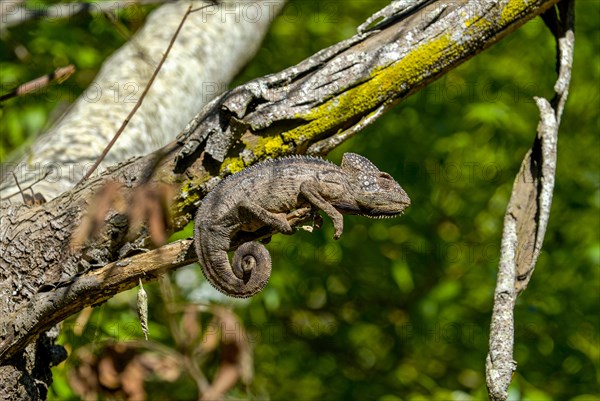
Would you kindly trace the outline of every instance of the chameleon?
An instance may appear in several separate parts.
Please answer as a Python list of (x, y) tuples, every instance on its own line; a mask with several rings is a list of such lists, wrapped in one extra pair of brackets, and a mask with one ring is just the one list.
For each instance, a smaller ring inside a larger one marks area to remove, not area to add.
[(373, 218), (382, 218), (401, 215), (411, 202), (406, 192), (388, 173), (382, 172), (367, 158), (353, 153), (344, 153), (340, 166), (321, 158), (308, 156), (291, 156), (264, 161), (225, 178), (206, 195), (196, 214), (194, 225), (194, 246), (205, 277), (210, 284), (226, 295), (241, 298), (251, 297), (261, 291), (266, 285), (271, 273), (271, 257), (264, 245), (255, 241), (245, 242), (235, 249), (231, 264), (227, 253), (234, 247), (233, 238), (242, 233), (252, 233), (266, 227), (273, 231), (289, 235), (294, 232), (287, 219), (289, 213), (308, 209), (312, 211), (321, 210), (332, 219), (334, 227), (334, 239), (339, 239), (343, 231), (343, 214), (361, 215)]

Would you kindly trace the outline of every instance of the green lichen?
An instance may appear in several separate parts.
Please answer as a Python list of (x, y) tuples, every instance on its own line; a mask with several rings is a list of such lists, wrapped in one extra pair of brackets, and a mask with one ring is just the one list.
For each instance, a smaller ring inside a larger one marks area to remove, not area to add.
[(310, 136), (304, 131), (302, 130), (291, 130), (282, 134), (282, 138), (284, 143), (289, 143), (300, 144), (310, 140), (314, 138)]

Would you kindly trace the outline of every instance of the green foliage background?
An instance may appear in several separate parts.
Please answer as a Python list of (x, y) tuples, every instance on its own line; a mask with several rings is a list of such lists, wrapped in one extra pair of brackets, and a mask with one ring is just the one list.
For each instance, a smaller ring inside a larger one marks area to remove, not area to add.
[[(345, 151), (360, 153), (396, 178), (409, 193), (413, 203), (404, 217), (391, 220), (370, 220), (347, 216), (344, 236), (333, 242), (333, 229), (327, 218), (322, 231), (275, 237), (269, 246), (275, 267), (266, 290), (248, 302), (231, 302), (247, 329), (253, 349), (255, 378), (249, 386), (238, 386), (231, 394), (242, 398), (359, 400), (486, 399), (484, 367), (503, 216), (516, 172), (534, 137), (539, 114), (531, 96), (551, 97), (554, 78), (554, 40), (540, 19), (535, 19), (512, 35), (391, 110), (383, 118), (328, 156), (337, 163)], [(543, 250), (530, 286), (518, 299), (515, 360), (519, 363), (511, 390), (511, 400), (591, 400), (600, 397), (599, 291), (600, 287), (600, 190), (599, 95), (600, 73), (599, 0), (583, 0), (576, 3), (576, 50), (571, 89), (560, 132), (557, 178), (552, 214)], [(99, 16), (82, 15), (66, 20), (30, 21), (2, 33), (0, 82), (4, 91), (72, 62), (78, 72), (61, 86), (53, 86), (40, 93), (4, 102), (0, 110), (0, 156), (3, 161), (41, 130), (90, 82), (105, 58), (125, 40), (112, 23)], [(351, 36), (359, 23), (386, 3), (379, 1), (316, 2), (293, 1), (275, 22), (256, 58), (237, 79), (237, 83), (291, 66), (326, 46)], [(62, 336), (69, 349), (110, 340), (124, 341), (142, 337), (134, 313), (135, 294), (129, 291), (95, 310), (87, 335), (74, 336), (70, 319)], [(179, 285), (178, 302), (195, 301), (213, 294), (196, 266), (182, 269), (171, 277)], [(156, 286), (149, 285), (152, 339), (167, 345), (171, 344)], [(171, 385), (153, 385), (153, 398), (195, 399), (194, 386), (186, 379)], [(69, 360), (54, 370), (53, 399), (77, 399), (66, 383)], [(117, 18), (121, 27), (133, 33), (142, 23), (148, 8), (122, 11)], [(209, 376), (218, 361), (206, 368)]]

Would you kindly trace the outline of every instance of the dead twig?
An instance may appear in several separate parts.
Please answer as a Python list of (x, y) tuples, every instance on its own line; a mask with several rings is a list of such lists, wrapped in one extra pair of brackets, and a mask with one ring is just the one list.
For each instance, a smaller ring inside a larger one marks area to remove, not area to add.
[(78, 185), (88, 179), (94, 172), (113, 146), (127, 126), (134, 115), (141, 106), (143, 101), (150, 89), (156, 77), (161, 69), (171, 50), (175, 41), (179, 34), (184, 23), (193, 10), (191, 3), (186, 12), (183, 16), (180, 23), (173, 36), (166, 50), (148, 82), (143, 92), (133, 108), (120, 127), (112, 139), (105, 148), (94, 164), (79, 182)]
[(0, 96), (0, 102), (2, 102), (15, 97), (21, 96), (35, 92), (47, 86), (54, 81), (61, 83), (70, 77), (76, 70), (74, 65), (71, 64), (65, 67), (61, 67), (50, 73), (25, 83), (18, 86), (17, 88), (10, 92)]

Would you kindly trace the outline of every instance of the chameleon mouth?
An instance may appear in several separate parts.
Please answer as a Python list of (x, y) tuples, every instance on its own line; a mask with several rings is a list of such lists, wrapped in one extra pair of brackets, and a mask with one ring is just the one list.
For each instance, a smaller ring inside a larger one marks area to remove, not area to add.
[(393, 210), (386, 210), (363, 207), (351, 205), (344, 204), (344, 205), (339, 204), (335, 206), (341, 213), (358, 215), (374, 219), (382, 219), (396, 217), (402, 215), (404, 211), (404, 208), (400, 210), (397, 209)]
[(363, 208), (359, 211), (359, 215), (374, 219), (383, 219), (396, 217), (402, 215), (404, 212), (405, 208), (390, 208), (392, 209), (384, 208)]
[(403, 211), (383, 212), (376, 212), (374, 211), (367, 214), (362, 213), (359, 215), (373, 219), (384, 219), (391, 218), (399, 216), (403, 214)]

